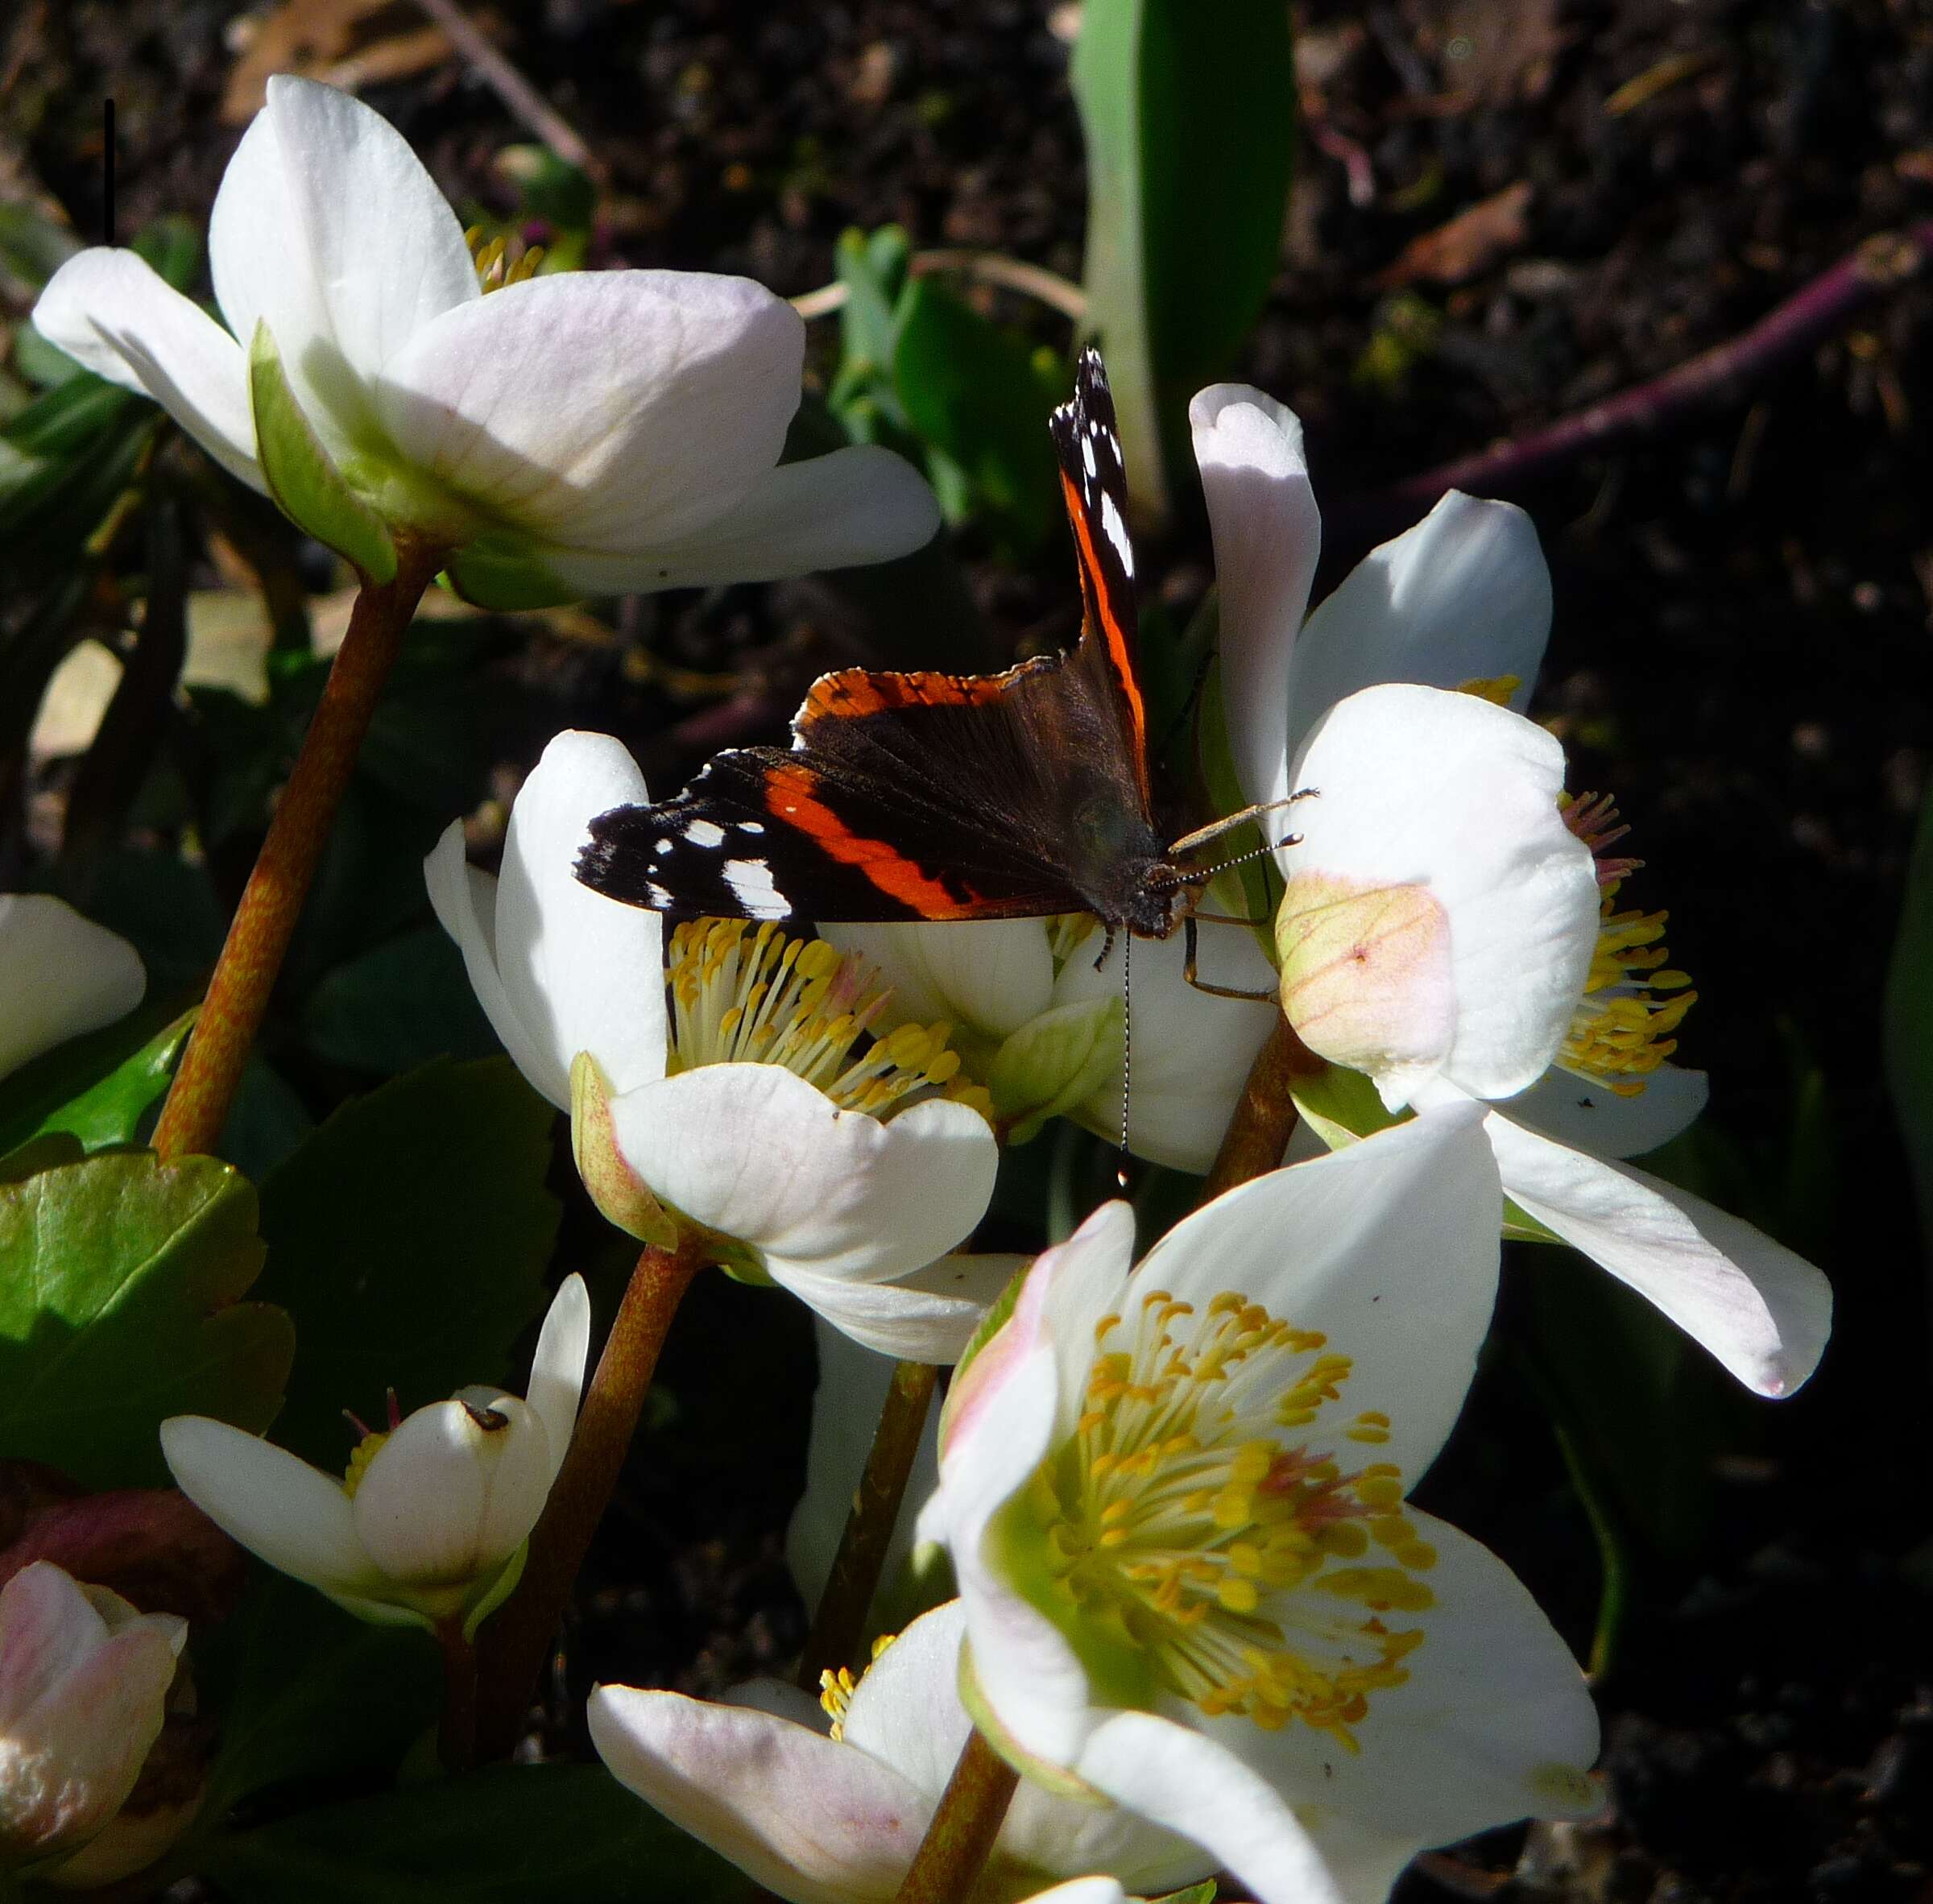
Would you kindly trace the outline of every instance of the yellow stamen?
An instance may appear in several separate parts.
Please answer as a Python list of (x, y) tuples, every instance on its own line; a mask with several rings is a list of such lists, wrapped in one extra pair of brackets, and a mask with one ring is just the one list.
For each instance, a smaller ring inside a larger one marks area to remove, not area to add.
[(345, 1493), (353, 1500), (359, 1488), (370, 1464), (390, 1436), (387, 1432), (370, 1432), (364, 1436), (351, 1452), (346, 1471), (343, 1486)]

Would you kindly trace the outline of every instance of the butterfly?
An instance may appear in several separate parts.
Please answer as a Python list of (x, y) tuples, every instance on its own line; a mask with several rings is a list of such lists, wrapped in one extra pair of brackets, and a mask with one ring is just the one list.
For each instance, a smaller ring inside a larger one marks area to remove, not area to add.
[(822, 921), (966, 921), (1091, 913), (1107, 928), (1101, 964), (1120, 932), (1160, 940), (1186, 926), (1190, 981), (1219, 992), (1194, 975), (1195, 902), (1212, 869), (1194, 868), (1182, 855), (1257, 811), (1254, 809), (1170, 842), (1153, 820), (1145, 699), (1135, 663), (1135, 561), (1126, 519), (1127, 479), (1111, 396), (1100, 354), (1089, 348), (1079, 361), (1073, 398), (1050, 416), (1083, 598), (1083, 631), (1073, 651), (1038, 656), (990, 676), (842, 669), (815, 681), (793, 722), (793, 746), (723, 751), (674, 800), (616, 809), (594, 819), (577, 876), (595, 890), (627, 903), (676, 915)]

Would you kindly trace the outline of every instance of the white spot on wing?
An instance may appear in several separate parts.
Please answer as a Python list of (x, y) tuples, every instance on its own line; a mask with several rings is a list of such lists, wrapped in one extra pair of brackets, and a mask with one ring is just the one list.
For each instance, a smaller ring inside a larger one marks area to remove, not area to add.
[(1100, 518), (1103, 532), (1121, 561), (1125, 572), (1131, 576), (1134, 573), (1133, 551), (1128, 532), (1111, 494), (1103, 491), (1101, 497)]
[(745, 834), (752, 835), (762, 835), (765, 830), (763, 823), (754, 821), (739, 822), (739, 830)]
[(647, 888), (652, 906), (663, 909), (671, 909), (675, 903), (673, 895), (663, 886), (651, 883)]
[(789, 916), (792, 908), (776, 888), (769, 864), (760, 859), (737, 859), (725, 861), (723, 871), (731, 892), (748, 917), (783, 918)]
[(713, 822), (702, 819), (694, 819), (688, 822), (685, 828), (685, 837), (690, 844), (705, 849), (716, 848), (725, 838), (724, 829)]
[(1082, 443), (1082, 460), (1087, 475), (1091, 482), (1097, 477), (1098, 470), (1092, 436), (1084, 436)]
[(670, 836), (660, 837), (656, 842), (655, 850), (657, 854), (663, 855), (672, 851), (674, 846), (674, 841)]

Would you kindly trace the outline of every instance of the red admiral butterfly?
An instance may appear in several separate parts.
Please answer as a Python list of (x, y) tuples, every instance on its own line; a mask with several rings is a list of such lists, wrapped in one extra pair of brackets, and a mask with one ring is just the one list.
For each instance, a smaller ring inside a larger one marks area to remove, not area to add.
[(843, 669), (817, 680), (794, 719), (793, 747), (734, 750), (718, 755), (675, 800), (615, 809), (593, 820), (577, 877), (611, 898), (673, 914), (790, 921), (956, 921), (1091, 913), (1107, 928), (1159, 939), (1187, 925), (1193, 978), (1194, 902), (1207, 875), (1175, 856), (1249, 816), (1239, 815), (1170, 845), (1156, 829), (1152, 813), (1145, 706), (1134, 662), (1134, 557), (1125, 519), (1127, 484), (1111, 397), (1099, 354), (1090, 348), (1079, 362), (1074, 399), (1051, 416), (1086, 611), (1078, 646), (986, 677)]

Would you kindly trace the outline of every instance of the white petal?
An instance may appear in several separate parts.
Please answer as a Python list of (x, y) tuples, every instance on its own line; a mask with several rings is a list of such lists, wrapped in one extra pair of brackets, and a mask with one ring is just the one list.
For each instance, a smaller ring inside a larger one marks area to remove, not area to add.
[(1111, 1877), (1090, 1876), (1066, 1881), (1036, 1894), (1029, 1904), (1125, 1904), (1126, 1894), (1120, 1881)]
[(222, 467), (260, 492), (266, 487), (259, 464), (242, 347), (193, 302), (174, 289), (135, 252), (97, 247), (81, 252), (61, 266), (43, 290), (32, 313), (32, 322), (45, 337), (96, 375), (149, 396), (161, 405)]
[(221, 1422), (200, 1417), (176, 1417), (163, 1422), (159, 1429), (163, 1454), (179, 1488), (226, 1533), (274, 1568), (327, 1591), (366, 1591), (383, 1583), (354, 1531), (350, 1499), (333, 1480), (280, 1448)]
[(1788, 1395), (1809, 1378), (1823, 1351), (1831, 1326), (1832, 1289), (1818, 1269), (1741, 1220), (1644, 1173), (1572, 1150), (1493, 1114), (1485, 1122), (1507, 1192), (1525, 1211), (1650, 1302), (1753, 1390), (1771, 1397)]
[[(895, 1370), (893, 1360), (860, 1344), (817, 1314), (813, 1316), (817, 1370), (806, 1459), (805, 1488), (787, 1530), (787, 1563), (807, 1609), (816, 1610), (863, 1476)], [(892, 1539), (879, 1575), (883, 1588), (890, 1589), (912, 1549), (917, 1504), (929, 1497), (937, 1481), (938, 1396), (930, 1406)]]
[[(590, 1052), (615, 1095), (664, 1077), (667, 1043), (660, 916), (610, 899), (578, 882), (573, 868), (592, 818), (612, 807), (648, 800), (644, 780), (623, 743), (607, 735), (568, 730), (553, 739), (515, 797), (505, 840), (495, 918), (495, 955), (506, 995), (547, 1062), (540, 1089), (556, 1103), (569, 1105), (569, 1068), (578, 1051)], [(561, 1097), (551, 1087), (561, 1079)]]
[[(1182, 933), (1162, 941), (1136, 941), (1132, 946), (1129, 1149), (1135, 1155), (1166, 1166), (1202, 1173), (1209, 1169), (1251, 1067), (1281, 1012), (1273, 999), (1277, 975), (1252, 931), (1244, 926), (1204, 923), (1199, 926), (1199, 975), (1211, 983), (1270, 995), (1262, 1003), (1217, 997), (1190, 984), (1185, 976), (1186, 949)], [(1099, 972), (1078, 951), (1063, 969), (1053, 994), (1055, 1004), (1121, 994), (1121, 961), (1128, 950), (1124, 934)], [(1104, 1136), (1118, 1135), (1121, 1099), (1118, 1078), (1088, 1100), (1079, 1113), (1081, 1121)]]
[(868, 1755), (795, 1724), (751, 1709), (706, 1703), (671, 1694), (604, 1685), (591, 1694), (587, 1716), (592, 1741), (613, 1775), (677, 1826), (725, 1856), (763, 1887), (793, 1904), (861, 1904), (892, 1898), (925, 1833), (933, 1802), (906, 1778)]
[(1327, 708), (1364, 687), (1391, 681), (1455, 689), (1471, 681), (1514, 675), (1521, 684), (1510, 701), (1520, 711), (1527, 703), (1548, 636), (1552, 611), (1551, 584), (1534, 524), (1517, 506), (1451, 491), (1422, 522), (1373, 551), (1310, 615), (1295, 653), (1289, 751), (1292, 758)]
[(367, 438), (373, 420), (369, 383), (423, 325), (452, 308), (482, 300), (476, 273), (456, 216), (404, 139), (378, 114), (345, 93), (311, 81), (281, 75), (270, 80), (267, 101), (231, 158), (210, 217), (209, 260), (218, 303), (235, 336), (246, 341), (266, 320), (298, 400), (328, 448), (337, 454)]
[(126, 940), (85, 918), (64, 900), (44, 895), (0, 895), (0, 1077), (67, 1040), (113, 1023), (136, 1008), (145, 992), (145, 971), (139, 954)]
[(1087, 1741), (1076, 1768), (1081, 1776), (1121, 1803), (1202, 1844), (1265, 1904), (1340, 1904), (1342, 1896), (1316, 1848), (1283, 1798), (1236, 1753), (1202, 1733), (1147, 1712), (1120, 1712), (1110, 1714)]
[[(1508, 1096), (1536, 1080), (1554, 1058), (1581, 995), (1597, 933), (1598, 888), (1590, 850), (1565, 826), (1557, 804), (1564, 768), (1562, 747), (1534, 723), (1474, 697), (1417, 686), (1370, 688), (1334, 707), (1318, 726), (1299, 772), (1318, 794), (1296, 809), (1302, 843), (1281, 855), (1291, 887), (1284, 915), (1314, 900), (1341, 906), (1356, 896), (1420, 888), (1442, 909), (1455, 1012), (1448, 1048), (1437, 1061), (1397, 1062), (1376, 1076), (1386, 1101), (1397, 1108), (1436, 1070), (1476, 1096)], [(1287, 970), (1285, 995), (1292, 1020), (1314, 1049), (1360, 1069), (1370, 1068), (1360, 1052), (1326, 1049), (1321, 1026), (1306, 1024)], [(1401, 966), (1382, 976), (1384, 1005), (1400, 1017), (1405, 980)], [(1434, 1022), (1435, 987), (1421, 987)]]
[(1282, 798), (1290, 792), (1289, 733), (1291, 667), (1320, 548), (1320, 520), (1307, 472), (1301, 425), (1292, 412), (1260, 391), (1225, 383), (1203, 390), (1190, 404), (1190, 420), (1212, 531), (1219, 598), (1223, 691), (1230, 738), (1243, 790), (1254, 803)]
[(1053, 1000), (1054, 973), (1045, 921), (1024, 919), (931, 924), (826, 925), (821, 934), (842, 951), (856, 952), (879, 967), (883, 983), (891, 988), (887, 1015), (889, 1023), (950, 1021), (990, 1040), (1003, 1039), (1049, 1008)]
[(727, 1062), (686, 1071), (613, 1098), (611, 1108), (618, 1146), (627, 1163), (662, 1200), (686, 1216), (758, 1249), (768, 1269), (880, 1282), (907, 1274), (933, 1261), (971, 1233), (991, 1201), (999, 1149), (986, 1121), (966, 1105), (942, 1100), (917, 1103), (886, 1122), (839, 1108), (813, 1086), (777, 1066)]
[(570, 1092), (568, 1070), (559, 1072), (548, 1024), (533, 1029), (511, 1000), (497, 966), (495, 941), (499, 883), (495, 876), (467, 864), (462, 822), (453, 820), (424, 863), (426, 887), (437, 918), (462, 951), (473, 990), (490, 1023), (527, 1082), (558, 1108), (569, 1108)]
[(549, 1451), (552, 1480), (561, 1465), (574, 1429), (588, 1355), (591, 1315), (589, 1293), (582, 1276), (573, 1273), (565, 1279), (548, 1310), (535, 1351), (527, 1397), (530, 1407), (544, 1425)]
[(806, 573), (873, 564), (908, 554), (929, 543), (939, 528), (938, 506), (923, 477), (907, 461), (881, 446), (856, 445), (769, 470), (723, 513), (687, 534), (623, 554), (586, 552), (561, 544), (540, 547), (536, 553), (549, 572), (589, 595), (773, 580)]
[(702, 273), (620, 271), (561, 273), (512, 284), (423, 328), (386, 365), (377, 395), (383, 420), (400, 449), (461, 494), (544, 541), (618, 555), (681, 540), (710, 524), (776, 462), (800, 395), (804, 324), (785, 302), (749, 279)]
[(1376, 1455), (1398, 1465), (1412, 1486), (1446, 1439), (1461, 1409), (1494, 1308), (1499, 1260), (1500, 1187), (1476, 1106), (1432, 1111), (1327, 1156), (1240, 1185), (1182, 1221), (1152, 1249), (1132, 1277), (1124, 1314), (1140, 1288), (1164, 1289), (1203, 1314), (1214, 1295), (1232, 1289), (1298, 1328), (1318, 1331), (1353, 1363), (1331, 1428), (1367, 1409), (1390, 1417), (1390, 1439)]
[(781, 1265), (772, 1270), (775, 1279), (841, 1333), (876, 1356), (948, 1365), (957, 1360), (991, 1302), (997, 1298), (1024, 1258), (954, 1253), (913, 1273), (884, 1283), (800, 1271)]
[(1620, 1096), (1595, 1081), (1554, 1066), (1527, 1091), (1504, 1101), (1502, 1107), (1510, 1119), (1563, 1144), (1602, 1156), (1620, 1158), (1641, 1155), (1671, 1140), (1688, 1128), (1703, 1110), (1709, 1094), (1707, 1074), (1666, 1063), (1648, 1076), (1643, 1091), (1633, 1096)]
[(1405, 1659), (1406, 1682), (1370, 1693), (1368, 1716), (1351, 1728), (1360, 1748), (1354, 1753), (1321, 1731), (1296, 1724), (1266, 1734), (1245, 1720), (1215, 1722), (1215, 1736), (1254, 1765), (1295, 1801), (1333, 1806), (1345, 1818), (1422, 1846), (1445, 1843), (1526, 1816), (1583, 1816), (1603, 1803), (1585, 1777), (1598, 1752), (1598, 1722), (1581, 1670), (1525, 1587), (1496, 1556), (1455, 1529), (1412, 1509), (1405, 1512), (1439, 1558), (1426, 1577), (1436, 1604), (1424, 1613), (1389, 1616), (1403, 1631), (1421, 1626), (1426, 1637)]

